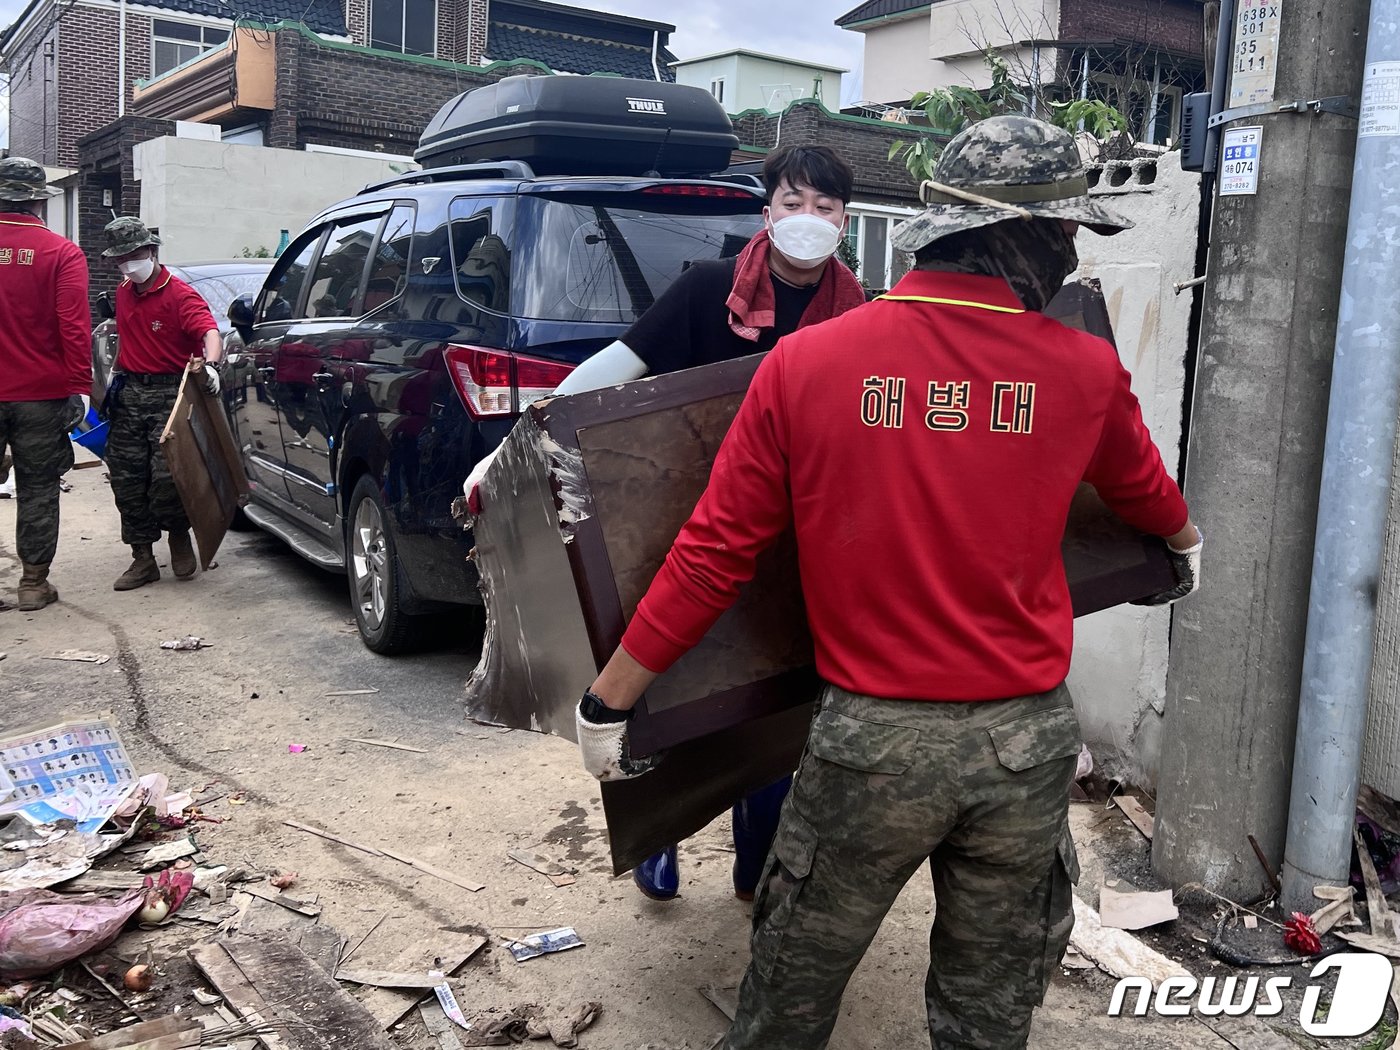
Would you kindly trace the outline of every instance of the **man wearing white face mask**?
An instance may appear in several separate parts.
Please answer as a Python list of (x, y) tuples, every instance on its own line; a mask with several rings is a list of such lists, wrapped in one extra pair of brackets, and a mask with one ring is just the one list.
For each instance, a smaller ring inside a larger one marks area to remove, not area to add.
[[(117, 355), (114, 382), (105, 401), (110, 420), (107, 459), (113, 492), (122, 523), (122, 540), (132, 547), (133, 562), (112, 585), (119, 591), (132, 590), (160, 579), (153, 548), (163, 531), (168, 532), (172, 571), (178, 579), (190, 579), (197, 569), (187, 518), (159, 446), (160, 436), (174, 404), (185, 369), (191, 358), (202, 358), (210, 367), (219, 364), (223, 350), (217, 326), (204, 298), (158, 263), (158, 240), (137, 217), (117, 217), (104, 228), (110, 242), (103, 257), (113, 260), (123, 279), (116, 292)], [(206, 390), (218, 393), (218, 376), (212, 367), (204, 368)]]
[[(796, 145), (776, 150), (766, 158), (762, 174), (767, 194), (763, 227), (736, 257), (692, 263), (620, 339), (585, 361), (554, 391), (569, 394), (769, 351), (780, 338), (808, 325), (821, 323), (865, 302), (865, 293), (851, 271), (833, 256), (844, 233), (854, 177), (849, 165), (828, 147)], [(786, 778), (734, 806), (733, 822), (736, 856), (732, 877), (736, 896), (752, 901), (790, 779)], [(633, 873), (640, 891), (654, 900), (670, 900), (679, 894), (677, 849), (672, 845), (643, 861)], [(476, 467), (464, 486), (471, 505), (479, 510), (476, 487), (491, 461), (489, 456)]]

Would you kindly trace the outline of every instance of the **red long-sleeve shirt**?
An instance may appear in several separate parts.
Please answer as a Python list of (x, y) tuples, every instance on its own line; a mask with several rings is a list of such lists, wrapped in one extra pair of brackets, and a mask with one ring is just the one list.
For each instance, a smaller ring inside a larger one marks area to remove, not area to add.
[(88, 269), (82, 250), (72, 242), (48, 230), (37, 217), (16, 213), (0, 213), (0, 402), (51, 400), (90, 393), (92, 384), (91, 319), (88, 298)]
[(642, 665), (661, 673), (701, 638), (753, 574), (755, 557), (792, 523), (796, 531), (802, 584), (821, 677), (852, 692), (898, 699), (983, 700), (1035, 693), (1055, 687), (1068, 673), (1072, 642), (1072, 610), (1059, 547), (1071, 501), (1080, 480), (1090, 481), (1117, 515), (1143, 531), (1167, 536), (1184, 528), (1188, 510), (1149, 436), (1125, 371), (1111, 345), (1022, 308), (1005, 281), (981, 276), (915, 271), (904, 278), (890, 295), (939, 298), (952, 302), (880, 300), (783, 339), (762, 363), (719, 453), (706, 491), (628, 626), (622, 645)]

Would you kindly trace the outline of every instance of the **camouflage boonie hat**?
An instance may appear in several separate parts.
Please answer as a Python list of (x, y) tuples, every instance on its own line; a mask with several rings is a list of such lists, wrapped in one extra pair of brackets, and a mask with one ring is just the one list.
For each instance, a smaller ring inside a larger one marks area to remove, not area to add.
[(1029, 117), (1010, 115), (984, 119), (961, 132), (946, 145), (935, 168), (934, 178), (921, 184), (920, 197), (927, 206), (924, 212), (897, 225), (892, 238), (895, 247), (911, 253), (946, 236), (1015, 218), (1055, 218), (1078, 222), (1105, 236), (1133, 227), (1134, 223), (1089, 196), (1087, 178), (1075, 138), (1069, 131)]
[(115, 219), (104, 227), (110, 246), (103, 251), (102, 255), (109, 258), (122, 256), (149, 246), (158, 246), (162, 243), (159, 238), (151, 233), (144, 223), (139, 218), (132, 216), (123, 216)]
[(0, 161), (0, 200), (15, 202), (46, 199), (59, 194), (61, 189), (47, 187), (47, 179), (43, 166), (27, 158), (12, 156)]

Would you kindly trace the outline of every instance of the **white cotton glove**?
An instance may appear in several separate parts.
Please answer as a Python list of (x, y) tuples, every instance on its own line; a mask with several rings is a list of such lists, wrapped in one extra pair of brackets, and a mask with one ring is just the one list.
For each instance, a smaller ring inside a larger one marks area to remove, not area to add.
[(467, 502), (469, 512), (474, 515), (479, 514), (483, 510), (479, 490), (479, 486), (485, 475), (499, 454), (502, 446), (498, 447), (481, 459), (472, 469), (464, 483), (463, 489)]
[(576, 711), (576, 727), (578, 744), (586, 770), (600, 781), (612, 781), (635, 778), (649, 771), (655, 765), (655, 756), (635, 760), (630, 754), (626, 720), (601, 722), (590, 720), (584, 713), (590, 694), (586, 694)]
[(218, 396), (221, 390), (221, 386), (219, 374), (215, 367), (210, 363), (206, 361), (202, 369), (205, 391), (212, 396)]
[(1176, 585), (1151, 597), (1132, 603), (1150, 606), (1172, 604), (1188, 596), (1198, 589), (1200, 581), (1201, 555), (1204, 537), (1198, 528), (1198, 543), (1181, 551), (1168, 546), (1172, 568), (1177, 581)]

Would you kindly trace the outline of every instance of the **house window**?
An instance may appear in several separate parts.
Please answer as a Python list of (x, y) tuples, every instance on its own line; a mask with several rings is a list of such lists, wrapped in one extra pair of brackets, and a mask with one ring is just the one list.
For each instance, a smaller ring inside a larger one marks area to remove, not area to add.
[(158, 76), (175, 68), (205, 52), (226, 42), (230, 31), (226, 28), (155, 19), (152, 22), (152, 76)]
[(725, 100), (725, 82), (724, 78), (716, 78), (711, 80), (710, 92), (717, 102), (723, 104)]
[(1097, 76), (1090, 79), (1087, 97), (1100, 99), (1117, 108), (1128, 118), (1130, 132), (1139, 142), (1162, 146), (1171, 146), (1178, 136), (1182, 90), (1177, 87), (1162, 86), (1158, 88), (1154, 106), (1152, 86), (1147, 81), (1107, 76)]
[(891, 239), (893, 228), (898, 222), (914, 213), (908, 210), (868, 205), (853, 205), (847, 209), (848, 222), (846, 239), (856, 256), (858, 268), (857, 276), (864, 287), (876, 291), (884, 291), (893, 286), (908, 269), (910, 257), (894, 248)]
[(431, 56), (435, 54), (436, 26), (436, 13), (435, 0), (371, 0), (370, 45), (375, 48), (407, 54)]

